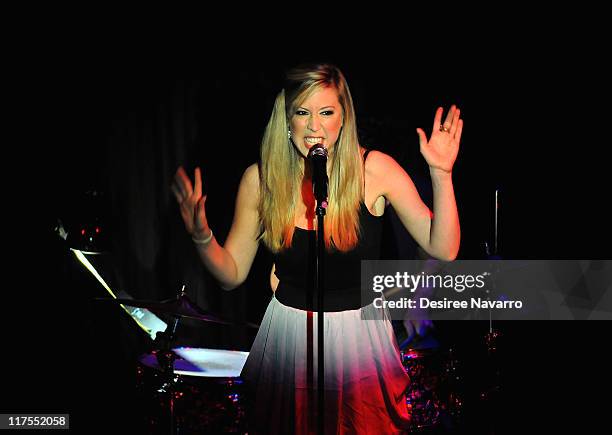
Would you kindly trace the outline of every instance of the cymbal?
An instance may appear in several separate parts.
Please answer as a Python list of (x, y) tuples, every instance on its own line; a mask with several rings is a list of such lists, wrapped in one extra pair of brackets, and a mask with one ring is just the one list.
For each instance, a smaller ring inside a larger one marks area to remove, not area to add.
[(191, 318), (199, 320), (223, 324), (229, 324), (231, 323), (207, 312), (199, 307), (187, 297), (184, 293), (176, 298), (161, 301), (126, 299), (102, 298), (97, 298), (97, 300), (110, 301), (129, 306), (149, 309), (155, 312), (161, 312), (177, 316)]

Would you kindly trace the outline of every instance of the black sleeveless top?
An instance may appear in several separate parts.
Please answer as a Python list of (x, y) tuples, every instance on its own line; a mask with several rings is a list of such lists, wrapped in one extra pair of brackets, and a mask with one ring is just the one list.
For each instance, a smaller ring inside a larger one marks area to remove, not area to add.
[[(354, 249), (348, 252), (332, 251), (325, 251), (324, 278), (325, 293), (324, 298), (324, 311), (339, 311), (357, 309), (362, 306), (360, 285), (361, 277), (361, 260), (376, 260), (380, 258), (382, 223), (383, 217), (373, 216), (362, 201), (360, 207), (360, 219), (361, 235), (358, 243)], [(275, 273), (280, 281), (274, 295), (278, 301), (285, 305), (304, 310), (311, 311), (317, 311), (316, 296), (314, 289), (315, 266), (314, 257), (316, 246), (316, 231), (295, 227), (294, 234), (291, 247), (274, 255)], [(364, 154), (364, 163), (367, 156), (369, 150)], [(363, 304), (370, 304), (371, 300)]]

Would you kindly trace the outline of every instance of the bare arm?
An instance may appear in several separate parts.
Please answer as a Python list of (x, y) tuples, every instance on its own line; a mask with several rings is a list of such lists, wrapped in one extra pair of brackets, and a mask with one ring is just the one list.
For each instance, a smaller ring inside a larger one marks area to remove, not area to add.
[(412, 180), (404, 170), (392, 157), (380, 152), (372, 151), (367, 161), (371, 163), (372, 171), (377, 174), (374, 178), (379, 188), (379, 193), (385, 197), (393, 207), (403, 225), (423, 250), (433, 257), (444, 260), (453, 260), (458, 252), (460, 232), (452, 182), (449, 178), (432, 176), (434, 200), (434, 213), (422, 201)]
[(460, 242), (460, 227), (452, 179), (452, 169), (457, 153), (463, 125), (463, 121), (459, 119), (460, 111), (452, 105), (444, 123), (444, 130), (441, 126), (442, 108), (439, 108), (436, 112), (432, 134), (429, 142), (422, 129), (417, 129), (420, 141), (421, 151), (429, 166), (433, 190), (433, 214), (422, 201), (412, 181), (408, 175), (394, 159), (382, 153), (373, 153), (373, 171), (381, 192), (393, 206), (404, 226), (418, 243), (430, 256), (447, 261), (454, 260), (458, 254)]
[(433, 206), (434, 210), (432, 218), (429, 239), (429, 248), (428, 253), (433, 256), (440, 259), (450, 261), (456, 259), (460, 245), (460, 226), (451, 174), (443, 172), (430, 168), (433, 191)]
[(233, 222), (224, 247), (233, 259), (235, 264), (235, 281), (228, 286), (224, 286), (225, 289), (232, 289), (243, 283), (247, 277), (258, 249), (259, 243), (257, 239), (258, 233), (260, 229), (259, 222), (258, 208), (259, 196), (259, 174), (257, 165), (253, 164), (246, 169), (241, 181), (237, 197)]
[[(257, 238), (259, 226), (258, 212), (257, 207), (259, 195), (259, 180), (257, 164), (254, 164), (247, 168), (241, 180), (236, 200), (233, 223), (224, 246), (220, 245), (214, 237), (208, 244), (194, 244), (203, 263), (219, 283), (222, 288), (229, 290), (235, 288), (245, 281), (257, 252), (258, 244)], [(196, 187), (192, 191), (190, 180), (180, 167), (177, 173), (177, 186), (173, 186), (173, 190), (181, 206), (181, 212), (188, 232), (196, 239), (204, 239), (211, 234), (205, 215), (204, 205), (206, 197), (201, 197), (201, 181), (199, 170), (196, 170)]]

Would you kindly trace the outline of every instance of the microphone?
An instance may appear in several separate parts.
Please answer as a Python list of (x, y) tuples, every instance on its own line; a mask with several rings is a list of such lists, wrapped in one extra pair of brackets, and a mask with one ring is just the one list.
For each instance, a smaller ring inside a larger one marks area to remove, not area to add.
[(311, 162), (312, 166), (313, 193), (316, 199), (325, 209), (327, 205), (328, 189), (327, 160), (328, 152), (321, 144), (317, 144), (309, 150), (307, 158)]

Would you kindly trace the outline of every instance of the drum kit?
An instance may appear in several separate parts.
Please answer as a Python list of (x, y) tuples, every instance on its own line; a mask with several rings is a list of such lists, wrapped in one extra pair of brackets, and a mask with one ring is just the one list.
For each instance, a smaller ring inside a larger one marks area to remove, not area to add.
[(417, 433), (439, 427), (451, 427), (460, 419), (463, 408), (463, 399), (461, 395), (459, 385), (461, 377), (460, 367), (452, 349), (444, 350), (436, 348), (414, 346), (400, 351), (401, 360), (405, 370), (410, 378), (410, 385), (406, 393), (406, 403), (411, 420), (411, 432)]
[(240, 374), (248, 356), (248, 352), (232, 350), (179, 347), (174, 346), (177, 327), (182, 318), (189, 318), (217, 324), (231, 324), (199, 307), (185, 294), (184, 285), (177, 297), (163, 301), (100, 298), (97, 300), (108, 301), (129, 306), (148, 309), (154, 312), (168, 314), (174, 319), (164, 332), (157, 332), (153, 345), (153, 350), (140, 356), (137, 365), (137, 394), (141, 403), (143, 427), (148, 434), (226, 433), (246, 433), (246, 407)]

